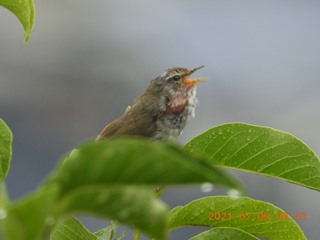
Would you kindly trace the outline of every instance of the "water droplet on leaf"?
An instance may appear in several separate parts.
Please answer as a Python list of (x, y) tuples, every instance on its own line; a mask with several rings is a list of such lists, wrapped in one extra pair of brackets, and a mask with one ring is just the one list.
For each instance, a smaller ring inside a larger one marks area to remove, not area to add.
[(210, 183), (203, 183), (200, 187), (201, 191), (206, 193), (209, 192), (213, 191), (214, 187), (214, 185)]
[(45, 224), (49, 226), (51, 226), (55, 224), (55, 222), (56, 222), (54, 217), (52, 216), (47, 216), (45, 219)]
[(0, 220), (4, 220), (7, 216), (7, 213), (5, 209), (1, 208), (0, 209)]
[(231, 189), (227, 191), (227, 195), (231, 197), (237, 198), (241, 196), (241, 192), (236, 189)]

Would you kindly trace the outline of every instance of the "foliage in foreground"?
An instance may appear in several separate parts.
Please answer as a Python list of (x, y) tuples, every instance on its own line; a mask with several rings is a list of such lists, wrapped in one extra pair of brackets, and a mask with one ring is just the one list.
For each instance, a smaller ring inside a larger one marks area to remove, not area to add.
[(10, 11), (18, 18), (24, 29), (24, 39), (25, 43), (27, 42), (30, 36), (33, 27), (34, 21), (35, 10), (34, 5), (34, 0), (0, 0), (0, 6), (2, 6)]
[[(270, 128), (238, 123), (231, 123), (214, 127), (194, 138), (182, 148), (174, 144), (154, 142), (144, 139), (127, 138), (85, 143), (65, 157), (41, 187), (18, 201), (13, 203), (8, 199), (3, 182), (8, 172), (10, 164), (12, 135), (6, 124), (1, 119), (0, 124), (0, 178), (2, 182), (0, 201), (1, 232), (4, 239), (17, 240), (45, 240), (49, 234), (53, 240), (75, 239), (73, 240), (87, 239), (91, 240), (115, 239), (116, 231), (115, 223), (95, 233), (91, 233), (76, 219), (71, 216), (77, 213), (95, 215), (103, 218), (115, 220), (120, 223), (130, 226), (155, 239), (166, 239), (168, 232), (180, 227), (189, 226), (206, 226), (211, 229), (191, 238), (197, 240), (212, 238), (221, 239), (257, 239), (261, 237), (269, 239), (307, 239), (294, 220), (283, 210), (269, 203), (241, 196), (245, 192), (236, 179), (222, 169), (230, 168), (277, 178), (319, 191), (320, 187), (320, 163), (318, 157), (302, 142), (290, 134)], [(160, 200), (154, 190), (161, 185), (198, 184), (208, 182), (228, 189), (237, 190), (240, 196), (214, 196), (196, 199), (188, 204), (169, 210), (164, 202)], [(117, 239), (123, 239), (123, 234)]]

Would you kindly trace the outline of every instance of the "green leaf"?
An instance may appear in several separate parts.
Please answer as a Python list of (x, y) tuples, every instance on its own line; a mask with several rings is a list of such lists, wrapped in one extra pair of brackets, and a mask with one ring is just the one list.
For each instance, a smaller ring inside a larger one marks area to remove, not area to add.
[(53, 231), (50, 239), (55, 240), (99, 240), (99, 238), (92, 233), (87, 230), (78, 220), (72, 217), (68, 217), (58, 222)]
[(6, 8), (14, 14), (15, 14), (23, 26), (25, 34), (24, 40), (26, 44), (27, 40), (28, 41), (34, 22), (34, 17), (35, 13), (34, 4), (33, 0), (0, 0), (0, 5), (1, 5)]
[[(42, 188), (25, 199), (21, 200), (9, 208), (8, 215), (4, 222), (5, 236), (12, 240), (19, 239), (39, 239), (48, 229), (46, 222), (53, 222), (63, 216), (77, 212), (93, 214), (117, 220), (122, 223), (132, 226), (157, 239), (165, 239), (167, 230), (167, 207), (155, 196), (154, 189), (155, 185), (174, 183), (178, 184), (208, 182), (208, 181), (232, 188), (238, 188), (237, 182), (231, 177), (219, 169), (208, 165), (197, 158), (193, 158), (177, 146), (166, 143), (159, 143), (138, 139), (120, 139), (103, 141), (89, 143), (72, 152)], [(51, 189), (56, 189), (53, 194)]]
[(159, 239), (165, 239), (167, 227), (167, 206), (158, 199), (155, 196), (152, 188), (147, 188), (143, 186), (128, 186), (120, 185), (106, 186), (102, 185), (92, 186), (86, 185), (88, 186), (79, 187), (75, 189), (70, 189), (70, 192), (65, 194), (63, 198), (60, 200), (55, 212), (58, 215), (77, 212), (88, 213), (117, 220), (122, 223), (130, 226), (134, 226), (149, 235)]
[(228, 240), (232, 239), (243, 240), (260, 240), (254, 236), (239, 229), (226, 227), (218, 227), (201, 233), (189, 239), (190, 240), (206, 240), (211, 239)]
[(168, 143), (153, 142), (143, 139), (115, 139), (96, 142), (92, 142), (81, 146), (79, 150), (75, 150), (64, 162), (62, 166), (54, 176), (52, 181), (59, 184), (62, 190), (62, 195), (71, 190), (80, 187), (101, 185), (120, 184), (146, 184), (150, 185), (171, 184), (184, 184), (208, 182), (234, 189), (242, 190), (235, 179), (217, 167), (211, 166), (205, 162), (191, 156), (178, 147)]
[(8, 172), (10, 167), (10, 163), (12, 155), (12, 134), (9, 128), (4, 121), (0, 118), (0, 183), (2, 183), (7, 175)]
[(17, 240), (39, 240), (43, 238), (46, 234), (45, 230), (49, 227), (54, 224), (55, 220), (51, 214), (53, 203), (56, 197), (57, 193), (57, 189), (42, 189), (26, 198), (23, 199), (11, 206), (9, 206), (5, 213), (5, 216), (2, 221), (2, 225), (3, 235), (4, 239)]
[[(47, 186), (51, 184), (58, 184), (61, 189), (55, 215), (59, 216), (66, 213), (81, 212), (87, 212), (117, 220), (121, 223), (134, 226), (147, 234), (160, 239), (165, 238), (166, 226), (166, 207), (160, 200), (156, 199), (154, 192), (154, 186), (164, 184), (179, 184), (209, 182), (209, 181), (235, 189), (241, 189), (236, 181), (222, 171), (186, 154), (182, 149), (172, 144), (155, 142), (143, 139), (115, 139), (88, 143), (72, 152), (48, 181)], [(137, 186), (137, 184), (150, 185), (148, 186)]]
[(232, 197), (219, 196), (215, 197), (209, 197), (198, 199), (184, 206), (177, 207), (171, 210), (169, 214), (169, 230), (183, 226), (192, 225), (214, 227), (230, 227), (240, 229), (248, 233), (272, 240), (285, 239), (306, 240), (306, 238), (301, 230), (291, 217), (286, 214), (283, 210), (269, 203), (256, 200), (245, 197)]
[(303, 142), (292, 135), (281, 131), (270, 128), (250, 125), (241, 123), (229, 123), (212, 128), (191, 140), (185, 147), (186, 150), (197, 153), (205, 157), (210, 164), (223, 166), (239, 170), (243, 170), (264, 175), (278, 178), (316, 190), (320, 191), (320, 161), (313, 151), (308, 148)]
[(113, 240), (115, 235), (116, 235), (117, 227), (117, 223), (115, 221), (111, 221), (111, 225), (107, 226), (107, 227), (100, 230), (94, 233), (95, 236), (98, 237), (98, 240)]

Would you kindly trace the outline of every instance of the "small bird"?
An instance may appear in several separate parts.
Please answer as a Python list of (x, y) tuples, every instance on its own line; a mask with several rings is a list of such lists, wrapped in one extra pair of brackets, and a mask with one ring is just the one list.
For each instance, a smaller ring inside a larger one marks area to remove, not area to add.
[(141, 136), (150, 138), (156, 140), (175, 140), (181, 133), (185, 126), (188, 119), (194, 117), (195, 107), (197, 102), (196, 95), (196, 88), (197, 84), (206, 78), (200, 78), (190, 79), (189, 76), (196, 71), (205, 66), (202, 66), (192, 69), (181, 67), (176, 67), (168, 69), (162, 74), (151, 81), (149, 85), (143, 93), (135, 99), (133, 106), (129, 108), (123, 115), (113, 121), (104, 128), (97, 138), (97, 140), (111, 137), (124, 136)]

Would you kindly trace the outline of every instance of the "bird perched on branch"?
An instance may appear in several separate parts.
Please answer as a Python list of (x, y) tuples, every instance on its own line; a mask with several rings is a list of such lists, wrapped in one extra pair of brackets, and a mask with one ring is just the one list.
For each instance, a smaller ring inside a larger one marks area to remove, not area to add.
[(97, 138), (98, 140), (104, 138), (122, 136), (142, 136), (157, 140), (167, 140), (176, 139), (181, 133), (185, 126), (188, 119), (194, 117), (194, 113), (197, 100), (196, 97), (196, 85), (205, 78), (199, 78), (189, 79), (190, 75), (205, 66), (201, 66), (196, 68), (191, 69), (180, 67), (176, 67), (168, 69), (162, 74), (153, 80), (142, 94), (135, 99), (134, 105), (127, 110), (124, 114), (106, 126), (102, 131)]

